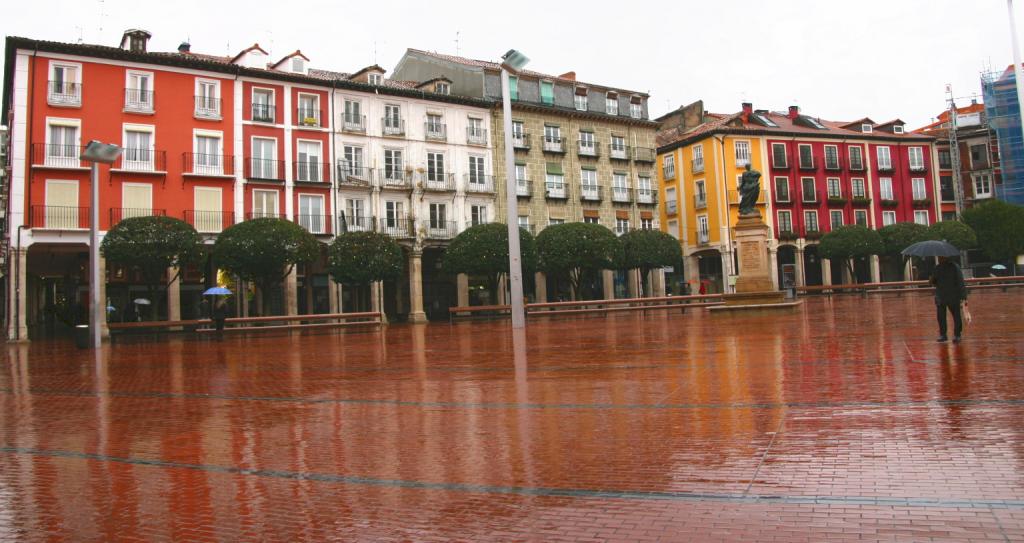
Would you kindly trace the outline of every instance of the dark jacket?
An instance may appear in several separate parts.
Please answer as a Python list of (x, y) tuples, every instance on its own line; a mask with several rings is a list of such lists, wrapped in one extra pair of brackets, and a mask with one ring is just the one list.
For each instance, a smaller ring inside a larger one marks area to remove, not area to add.
[(935, 304), (954, 305), (959, 305), (960, 302), (967, 299), (967, 291), (961, 270), (956, 264), (951, 261), (947, 261), (938, 265), (935, 269), (930, 279), (930, 283), (935, 287)]

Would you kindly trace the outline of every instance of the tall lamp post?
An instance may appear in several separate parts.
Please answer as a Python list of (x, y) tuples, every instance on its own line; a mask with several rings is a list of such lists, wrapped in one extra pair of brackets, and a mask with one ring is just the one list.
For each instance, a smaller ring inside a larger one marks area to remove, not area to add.
[(506, 200), (510, 271), (509, 275), (512, 329), (519, 329), (525, 327), (521, 254), (517, 207), (517, 198), (512, 131), (510, 85), (510, 73), (517, 74), (525, 67), (529, 60), (526, 56), (512, 48), (502, 57), (501, 78), (503, 102), (503, 127), (505, 150)]
[(99, 266), (99, 163), (112, 164), (121, 154), (122, 148), (116, 145), (102, 143), (93, 139), (87, 145), (80, 158), (85, 161), (91, 163), (90, 237), (89, 249), (90, 261), (90, 296), (91, 330), (92, 346), (98, 349), (101, 344), (101, 324), (104, 320), (105, 301), (100, 300), (100, 281), (105, 279), (100, 277)]

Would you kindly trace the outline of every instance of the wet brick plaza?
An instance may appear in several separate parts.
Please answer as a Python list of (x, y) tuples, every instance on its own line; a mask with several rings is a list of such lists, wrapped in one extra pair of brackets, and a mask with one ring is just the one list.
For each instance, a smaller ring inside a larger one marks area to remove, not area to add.
[(927, 295), (812, 298), (796, 313), (770, 316), (657, 311), (602, 317), (533, 320), (519, 344), (505, 321), (392, 326), (382, 330), (230, 337), (221, 342), (189, 338), (117, 343), (98, 356), (65, 343), (6, 345), (0, 383), (0, 541), (50, 541), (1019, 541), (1024, 539), (1024, 290), (977, 292), (970, 300), (975, 319), (961, 345), (937, 344), (933, 302)]

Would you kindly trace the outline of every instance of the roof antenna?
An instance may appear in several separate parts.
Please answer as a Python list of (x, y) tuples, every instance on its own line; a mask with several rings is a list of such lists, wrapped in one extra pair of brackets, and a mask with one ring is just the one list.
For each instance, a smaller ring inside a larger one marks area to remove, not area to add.
[(78, 32), (78, 37), (77, 42), (78, 44), (82, 44), (84, 42), (83, 37), (83, 27), (79, 26), (75, 26), (75, 28)]
[(97, 41), (98, 42), (102, 41), (103, 27), (103, 21), (105, 17), (105, 9), (104, 0), (98, 0), (100, 9), (99, 12), (99, 37)]
[(456, 31), (456, 37), (455, 41), (456, 47), (456, 56), (461, 56), (460, 41), (460, 31)]

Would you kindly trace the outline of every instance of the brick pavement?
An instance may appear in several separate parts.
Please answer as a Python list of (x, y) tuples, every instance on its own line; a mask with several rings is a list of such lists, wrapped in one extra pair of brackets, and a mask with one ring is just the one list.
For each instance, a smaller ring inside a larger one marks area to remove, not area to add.
[(220, 342), (177, 338), (164, 342), (118, 343), (97, 357), (64, 344), (9, 345), (0, 371), (0, 540), (131, 541), (521, 541), (1012, 541), (1024, 539), (1024, 366), (1024, 323), (1019, 318), (1021, 291), (978, 293), (971, 301), (976, 320), (962, 345), (936, 344), (930, 298), (923, 296), (810, 299), (799, 313), (783, 316), (654, 313), (531, 322), (524, 356), (517, 357), (504, 321), (389, 327), (386, 331), (232, 337)]

